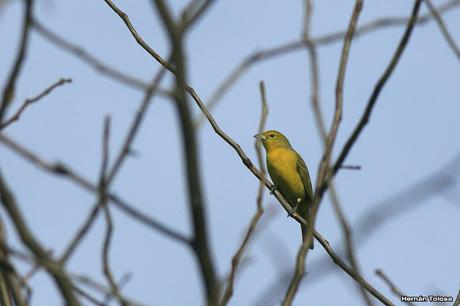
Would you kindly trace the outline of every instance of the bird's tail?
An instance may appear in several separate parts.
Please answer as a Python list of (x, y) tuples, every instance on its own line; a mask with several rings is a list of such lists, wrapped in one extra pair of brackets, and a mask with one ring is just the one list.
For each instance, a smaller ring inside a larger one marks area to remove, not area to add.
[[(302, 236), (302, 240), (304, 243), (307, 236), (308, 231), (308, 227), (303, 225), (301, 225)], [(310, 245), (310, 249), (314, 249), (314, 240), (313, 238)]]
[[(311, 222), (310, 217), (310, 205), (307, 204), (309, 203), (303, 202), (299, 204), (298, 209), (299, 214), (303, 217), (306, 221)], [(308, 226), (301, 225), (302, 236), (302, 240), (304, 243), (307, 236), (308, 230)], [(314, 249), (313, 239), (312, 239), (310, 247), (310, 249)]]

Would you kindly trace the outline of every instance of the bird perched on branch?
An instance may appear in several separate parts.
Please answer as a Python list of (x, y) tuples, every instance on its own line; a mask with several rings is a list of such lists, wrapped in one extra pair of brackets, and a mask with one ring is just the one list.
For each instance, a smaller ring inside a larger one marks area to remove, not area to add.
[[(294, 150), (286, 137), (280, 132), (273, 130), (268, 130), (253, 137), (261, 141), (266, 151), (266, 161), (268, 171), (276, 189), (280, 191), (292, 207), (292, 212), (296, 212), (307, 221), (310, 221), (309, 214), (313, 196), (311, 181), (307, 166), (301, 156)], [(302, 235), (302, 239), (305, 239), (308, 230), (306, 226), (301, 225)], [(310, 248), (313, 249), (313, 240)]]

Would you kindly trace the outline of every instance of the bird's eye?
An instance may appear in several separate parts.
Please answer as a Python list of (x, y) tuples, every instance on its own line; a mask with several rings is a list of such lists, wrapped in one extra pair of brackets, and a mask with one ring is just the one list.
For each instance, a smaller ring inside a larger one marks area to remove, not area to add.
[(271, 134), (270, 137), (273, 137), (271, 138), (275, 137), (275, 134)]

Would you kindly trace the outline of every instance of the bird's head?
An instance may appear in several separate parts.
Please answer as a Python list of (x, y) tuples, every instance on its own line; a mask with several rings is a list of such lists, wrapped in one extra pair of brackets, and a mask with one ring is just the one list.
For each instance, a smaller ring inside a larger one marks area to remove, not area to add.
[(259, 134), (255, 135), (254, 137), (262, 142), (267, 152), (274, 149), (281, 148), (292, 148), (287, 138), (281, 133), (275, 130), (269, 130)]

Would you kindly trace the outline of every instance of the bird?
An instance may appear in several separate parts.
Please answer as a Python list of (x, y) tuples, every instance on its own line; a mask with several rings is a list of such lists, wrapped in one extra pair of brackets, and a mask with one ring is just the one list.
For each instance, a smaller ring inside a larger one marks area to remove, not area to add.
[[(296, 212), (302, 217), (310, 222), (309, 214), (313, 197), (313, 192), (309, 172), (306, 164), (300, 155), (294, 150), (289, 141), (281, 132), (274, 130), (268, 130), (254, 136), (256, 139), (261, 141), (266, 151), (266, 163), (269, 174), (275, 186), (274, 189), (278, 189), (289, 203), (292, 209), (290, 213)], [(303, 242), (309, 229), (305, 226), (301, 225), (302, 236)], [(313, 241), (309, 248), (313, 249)]]

